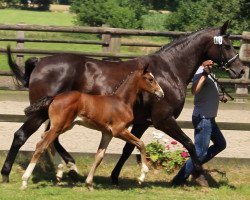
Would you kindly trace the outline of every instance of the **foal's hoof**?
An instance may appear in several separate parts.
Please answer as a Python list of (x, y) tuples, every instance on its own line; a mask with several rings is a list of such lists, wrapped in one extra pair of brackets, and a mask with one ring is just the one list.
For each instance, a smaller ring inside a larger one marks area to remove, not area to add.
[(139, 177), (138, 179), (137, 177), (137, 180), (139, 184), (139, 185), (143, 185), (141, 184), (145, 181), (143, 180)]
[(25, 190), (27, 187), (27, 183), (28, 182), (24, 181), (23, 180), (22, 185), (20, 188), (21, 190)]
[(90, 184), (86, 183), (86, 186), (90, 192), (94, 191), (94, 189), (93, 184)]
[(9, 176), (7, 175), (2, 175), (2, 183), (9, 183)]
[(62, 177), (56, 176), (56, 180), (57, 184), (61, 182), (62, 181)]
[(20, 189), (23, 190), (27, 189), (27, 186), (21, 186)]

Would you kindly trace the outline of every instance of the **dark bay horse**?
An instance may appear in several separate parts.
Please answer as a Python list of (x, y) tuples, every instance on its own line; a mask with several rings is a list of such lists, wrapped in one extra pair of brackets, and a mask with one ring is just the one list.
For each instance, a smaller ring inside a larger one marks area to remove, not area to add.
[(58, 138), (60, 134), (70, 129), (76, 124), (84, 126), (102, 132), (102, 138), (92, 167), (86, 180), (86, 184), (89, 190), (93, 190), (93, 177), (96, 170), (103, 158), (109, 143), (113, 137), (119, 138), (137, 147), (141, 154), (142, 161), (141, 170), (141, 174), (137, 181), (144, 182), (145, 177), (148, 170), (146, 158), (146, 151), (144, 143), (130, 132), (129, 132), (128, 128), (131, 124), (133, 120), (133, 109), (137, 96), (141, 91), (145, 91), (155, 95), (160, 99), (164, 97), (163, 91), (151, 73), (147, 71), (147, 65), (138, 70), (131, 72), (119, 87), (113, 95), (92, 95), (75, 91), (70, 91), (62, 93), (54, 97), (46, 97), (26, 108), (26, 116), (32, 115), (42, 109), (48, 110), (49, 119), (51, 124), (50, 129), (43, 134), (44, 135), (41, 141), (37, 145), (31, 161), (26, 170), (22, 178), (22, 187), (23, 189), (27, 187), (28, 181), (37, 162), (41, 155), (48, 147), (52, 143), (54, 139)]
[[(24, 74), (16, 64), (11, 59), (10, 51), (8, 51), (9, 64), (15, 76), (25, 85), (29, 87), (29, 92), (30, 102), (33, 103), (39, 99), (46, 96), (53, 96), (65, 91), (76, 90), (91, 94), (105, 94), (112, 93), (117, 83), (122, 79), (123, 75), (138, 68), (138, 60), (148, 63), (150, 70), (162, 88), (164, 92), (168, 94), (160, 102), (156, 102), (149, 94), (143, 93), (135, 104), (134, 111), (135, 118), (133, 124), (132, 133), (139, 138), (151, 124), (156, 128), (164, 132), (184, 145), (192, 158), (194, 165), (197, 170), (201, 170), (201, 165), (196, 155), (193, 143), (186, 135), (177, 124), (176, 120), (182, 111), (185, 100), (187, 86), (202, 61), (210, 59), (218, 63), (225, 63), (230, 60), (227, 66), (227, 71), (231, 78), (240, 78), (244, 72), (243, 64), (236, 57), (236, 53), (226, 33), (228, 21), (222, 27), (214, 28), (209, 28), (194, 32), (170, 43), (153, 54), (122, 62), (115, 62), (103, 61), (72, 54), (60, 54), (46, 57), (36, 60), (27, 62), (27, 66)], [(23, 125), (15, 132), (13, 142), (1, 172), (4, 182), (8, 182), (10, 173), (13, 163), (20, 148), (26, 141), (48, 118), (47, 110), (44, 110), (27, 118)], [(111, 176), (114, 183), (118, 183), (118, 176), (123, 165), (134, 149), (134, 145), (126, 144), (123, 150), (123, 153)], [(66, 163), (75, 163), (74, 160), (60, 144), (57, 138), (53, 144), (60, 155), (61, 155)], [(222, 44), (219, 45), (214, 43), (214, 36), (222, 36)]]

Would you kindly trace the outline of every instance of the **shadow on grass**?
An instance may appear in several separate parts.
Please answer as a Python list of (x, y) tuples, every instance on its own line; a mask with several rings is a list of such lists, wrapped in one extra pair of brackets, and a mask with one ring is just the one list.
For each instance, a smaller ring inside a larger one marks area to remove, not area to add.
[[(81, 187), (85, 186), (86, 177), (79, 174), (72, 174), (72, 172), (65, 172), (62, 181), (58, 184), (56, 180), (56, 171), (53, 164), (51, 162), (47, 153), (46, 153), (40, 158), (40, 162), (36, 166), (33, 172), (32, 177), (32, 182), (35, 184), (40, 184), (35, 187), (36, 189), (41, 188), (45, 188), (51, 186), (51, 184), (59, 187), (66, 188)], [(119, 186), (113, 185), (110, 177), (98, 176), (94, 176), (94, 189), (114, 189), (125, 190), (139, 188), (150, 188), (155, 187), (168, 188), (172, 188), (171, 182), (166, 181), (146, 181), (141, 185), (137, 182), (136, 178), (125, 178), (123, 177), (119, 178)], [(226, 173), (218, 170), (206, 170), (206, 178), (209, 184), (209, 188), (218, 188), (226, 186), (232, 189), (236, 189), (236, 187), (230, 184), (226, 176)], [(31, 155), (27, 156), (27, 154), (24, 156), (20, 155), (17, 160), (17, 164), (24, 170), (26, 169), (31, 159)], [(187, 186), (194, 187), (200, 186), (194, 181), (189, 181)], [(216, 173), (216, 178), (217, 180), (219, 175), (219, 181), (216, 181), (210, 173)]]

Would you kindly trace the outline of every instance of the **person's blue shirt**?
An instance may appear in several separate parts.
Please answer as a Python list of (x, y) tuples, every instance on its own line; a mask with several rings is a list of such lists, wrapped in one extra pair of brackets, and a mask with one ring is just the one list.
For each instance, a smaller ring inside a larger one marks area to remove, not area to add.
[[(217, 84), (212, 80), (211, 75), (213, 76), (213, 74), (210, 74), (206, 80), (200, 91), (196, 94), (195, 93), (194, 101), (194, 105), (193, 116), (199, 116), (205, 118), (209, 118), (216, 117), (217, 115), (218, 108), (219, 104), (219, 93)], [(203, 66), (201, 66), (197, 71), (194, 76), (193, 79), (193, 84), (197, 81), (199, 80), (202, 75), (203, 70)]]

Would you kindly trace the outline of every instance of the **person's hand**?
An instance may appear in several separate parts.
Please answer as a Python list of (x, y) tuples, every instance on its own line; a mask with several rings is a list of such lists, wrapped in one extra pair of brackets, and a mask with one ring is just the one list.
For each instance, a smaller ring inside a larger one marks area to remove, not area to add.
[(226, 103), (228, 100), (226, 96), (220, 96), (220, 98), (219, 98), (221, 102)]
[(203, 74), (203, 75), (207, 76), (208, 75), (211, 73), (211, 70), (213, 66), (214, 62), (211, 60), (207, 60), (203, 62), (202, 65), (204, 67), (203, 71), (204, 69)]
[(211, 60), (207, 60), (203, 62), (202, 65), (204, 67), (209, 66), (213, 66), (214, 62)]

